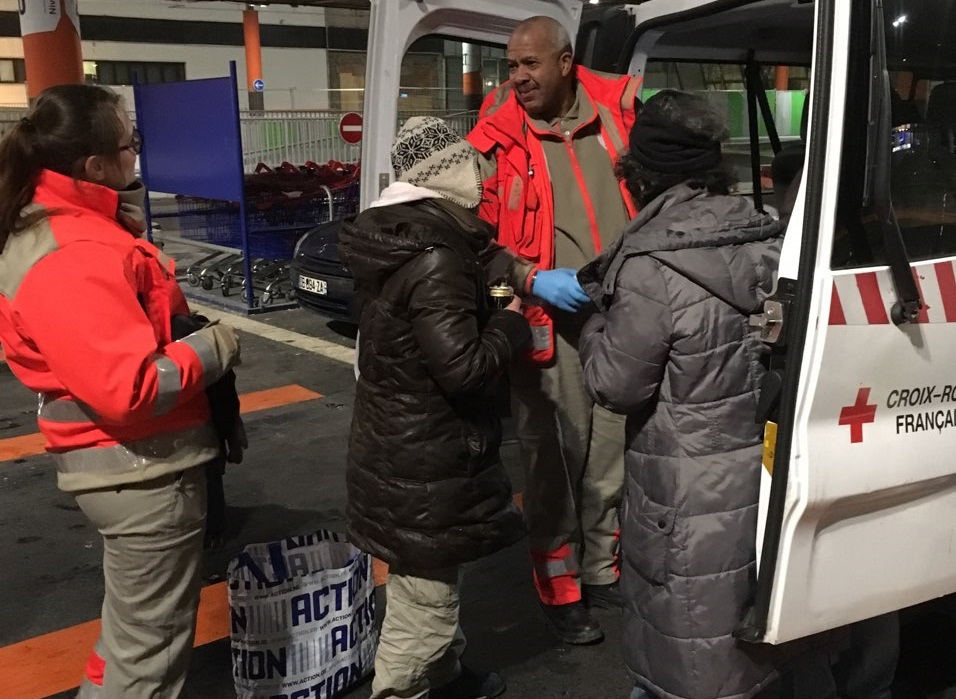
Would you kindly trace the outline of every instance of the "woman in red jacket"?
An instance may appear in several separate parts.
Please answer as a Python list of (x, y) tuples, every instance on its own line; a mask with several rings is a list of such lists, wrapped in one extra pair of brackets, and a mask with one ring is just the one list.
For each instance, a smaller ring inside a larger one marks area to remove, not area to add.
[(203, 465), (219, 455), (220, 445), (211, 423), (205, 389), (239, 361), (236, 331), (223, 324), (208, 325), (176, 342), (171, 336), (172, 316), (190, 314), (170, 260), (142, 237), (142, 186), (135, 182), (134, 167), (142, 143), (115, 93), (97, 86), (65, 85), (44, 91), (31, 111), (0, 143), (0, 338), (9, 367), (22, 383), (39, 394), (38, 424), (56, 464), (59, 488), (75, 495), (78, 505), (103, 535), (105, 591), (101, 636), (89, 662), (80, 697), (179, 697), (185, 680), (198, 605), (206, 493)]

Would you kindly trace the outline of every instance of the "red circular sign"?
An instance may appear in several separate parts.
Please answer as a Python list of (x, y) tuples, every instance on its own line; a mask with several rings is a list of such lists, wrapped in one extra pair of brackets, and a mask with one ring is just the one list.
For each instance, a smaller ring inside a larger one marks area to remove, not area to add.
[(346, 143), (354, 145), (360, 143), (362, 139), (363, 121), (362, 115), (358, 113), (352, 112), (342, 116), (339, 123), (339, 132), (341, 137)]

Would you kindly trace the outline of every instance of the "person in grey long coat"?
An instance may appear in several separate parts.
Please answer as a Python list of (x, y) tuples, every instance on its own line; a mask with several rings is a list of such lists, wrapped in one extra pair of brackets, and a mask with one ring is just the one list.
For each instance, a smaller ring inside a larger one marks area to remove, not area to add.
[(755, 577), (755, 541), (762, 434), (755, 415), (766, 353), (748, 322), (771, 291), (782, 239), (783, 226), (742, 197), (729, 195), (732, 178), (722, 169), (720, 143), (727, 133), (704, 98), (665, 90), (648, 100), (631, 133), (629, 151), (620, 157), (619, 172), (642, 209), (614, 246), (578, 274), (585, 288), (601, 309), (584, 327), (580, 352), (587, 390), (596, 402), (627, 417), (626, 487), (621, 536), (626, 661), (637, 686), (632, 697), (660, 699), (749, 699), (771, 685), (776, 677), (774, 648), (740, 643), (731, 636), (753, 598)]

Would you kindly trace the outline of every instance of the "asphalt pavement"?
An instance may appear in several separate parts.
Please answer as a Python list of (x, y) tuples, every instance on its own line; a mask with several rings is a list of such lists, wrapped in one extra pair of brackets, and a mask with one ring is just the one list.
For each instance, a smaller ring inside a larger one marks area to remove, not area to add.
[[(272, 339), (242, 331), (243, 362), (238, 371), (238, 391), (251, 397), (245, 418), (251, 444), (243, 465), (229, 467), (225, 480), (229, 527), (225, 545), (207, 552), (204, 573), (209, 598), (204, 597), (200, 645), (194, 654), (186, 695), (194, 699), (234, 698), (227, 610), (222, 610), (223, 582), (227, 564), (245, 545), (323, 529), (343, 531), (345, 499), (344, 466), (354, 387), (352, 366), (340, 357), (332, 360), (295, 338), (316, 338), (326, 347), (352, 347), (354, 328), (328, 322), (302, 309), (255, 315), (255, 323), (282, 331)], [(5, 364), (0, 366), (0, 561), (0, 699), (37, 699), (73, 696), (98, 618), (102, 595), (101, 540), (69, 496), (56, 490), (52, 460), (36, 448), (35, 397), (15, 381)], [(630, 683), (622, 666), (620, 617), (615, 613), (597, 612), (608, 636), (601, 645), (570, 647), (553, 639), (537, 609), (525, 544), (521, 543), (468, 567), (463, 588), (462, 623), (469, 642), (465, 660), (474, 666), (501, 671), (509, 686), (506, 697), (534, 699), (625, 699)], [(947, 603), (907, 612), (896, 699), (956, 699), (956, 623)], [(517, 493), (523, 486), (514, 440), (508, 437), (502, 451)], [(346, 695), (351, 699), (365, 699), (369, 694), (368, 682)]]

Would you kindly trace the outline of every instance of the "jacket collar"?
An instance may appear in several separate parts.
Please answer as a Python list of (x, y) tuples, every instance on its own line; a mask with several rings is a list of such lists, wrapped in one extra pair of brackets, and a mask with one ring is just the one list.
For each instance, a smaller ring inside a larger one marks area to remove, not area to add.
[(747, 198), (737, 195), (715, 195), (682, 183), (670, 188), (649, 203), (625, 230), (621, 237), (622, 251), (631, 254), (662, 252), (693, 248), (716, 247), (738, 244), (775, 237), (781, 233), (783, 226), (769, 215), (757, 210)]
[(772, 239), (783, 234), (784, 226), (767, 214), (757, 211), (746, 198), (734, 195), (711, 195), (704, 190), (692, 188), (685, 184), (678, 184), (648, 203), (628, 226), (614, 244), (579, 271), (578, 279), (587, 293), (603, 309), (603, 300), (613, 293), (620, 269), (629, 257), (644, 254), (660, 259), (681, 259), (673, 253), (694, 248), (716, 248)]
[(368, 208), (378, 208), (403, 203), (410, 203), (427, 199), (441, 198), (440, 194), (429, 189), (401, 181), (395, 181), (382, 191), (377, 199), (370, 204)]
[[(457, 224), (465, 239), (474, 250), (479, 251), (485, 248), (495, 236), (495, 230), (493, 226), (479, 217), (471, 210), (465, 208), (453, 202), (439, 198), (430, 200), (423, 207), (433, 212), (437, 209), (453, 219)], [(444, 218), (441, 213), (436, 213), (440, 218)]]
[(107, 187), (67, 176), (48, 170), (42, 170), (36, 188), (34, 201), (49, 208), (58, 207), (78, 208), (92, 210), (114, 220), (120, 203), (118, 192)]
[(598, 119), (598, 113), (593, 100), (581, 82), (575, 79), (575, 98), (572, 106), (568, 113), (550, 121), (535, 119), (526, 113), (522, 111), (530, 129), (541, 135), (562, 136), (562, 124), (573, 124), (573, 133), (575, 133)]
[[(535, 122), (520, 105), (509, 81), (499, 86), (494, 94), (494, 101), (484, 118), (486, 125), (493, 128), (512, 141), (518, 143), (524, 142), (526, 130), (533, 127), (535, 131), (547, 133), (550, 129), (542, 122)], [(593, 100), (587, 88), (588, 79), (593, 75), (580, 65), (575, 65), (575, 79), (580, 109), (590, 110), (591, 116), (587, 123), (597, 118), (597, 111), (593, 105)], [(583, 126), (584, 122), (577, 127)]]

